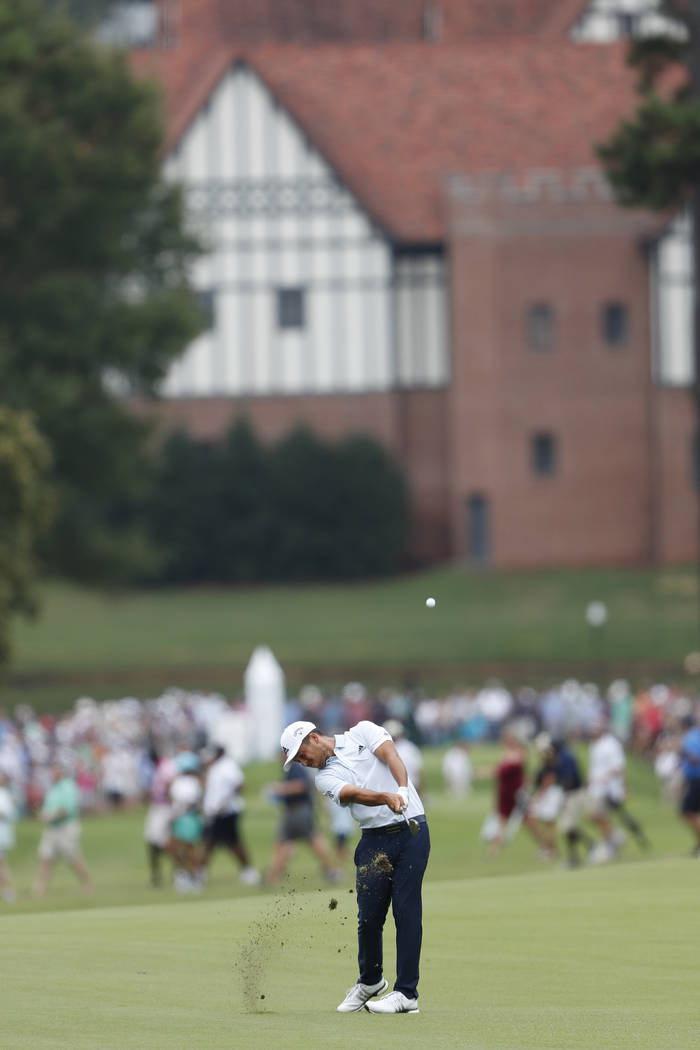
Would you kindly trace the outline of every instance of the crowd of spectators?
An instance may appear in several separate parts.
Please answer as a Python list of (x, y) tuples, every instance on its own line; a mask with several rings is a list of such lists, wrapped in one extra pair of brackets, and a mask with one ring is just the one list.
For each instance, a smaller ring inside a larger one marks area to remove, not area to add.
[[(54, 861), (65, 857), (87, 889), (91, 882), (79, 848), (79, 814), (148, 803), (144, 833), (153, 885), (161, 884), (161, 857), (171, 857), (175, 888), (198, 893), (206, 881), (208, 856), (216, 846), (225, 846), (240, 867), (240, 881), (257, 886), (262, 875), (251, 863), (238, 822), (244, 805), (240, 796), (246, 760), (243, 736), (254, 737), (252, 716), (243, 703), (230, 703), (223, 695), (171, 689), (156, 698), (141, 700), (131, 697), (101, 702), (83, 696), (64, 715), (38, 715), (25, 704), (0, 715), (0, 897), (13, 901), (15, 892), (5, 854), (13, 845), (12, 823), (22, 815), (56, 823), (45, 828), (39, 850), (40, 866), (33, 893), (38, 896), (45, 890)], [(474, 689), (456, 689), (439, 698), (413, 690), (383, 689), (373, 693), (358, 681), (326, 692), (309, 684), (284, 704), (283, 721), (308, 720), (324, 734), (340, 733), (364, 718), (387, 727), (419, 791), (423, 790), (421, 747), (445, 746), (442, 768), (446, 790), (455, 795), (467, 794), (474, 772), (469, 755), (473, 743), (499, 741), (504, 749), (511, 740), (520, 779), (508, 791), (509, 806), (501, 797), (501, 773), (510, 769), (507, 752), (497, 768), (486, 772), (498, 787), (498, 810), (487, 818), (482, 834), (494, 853), (524, 821), (546, 856), (557, 856), (555, 824), (566, 834), (570, 864), (578, 863), (578, 846), (588, 844), (588, 860), (613, 859), (626, 835), (612, 824), (613, 814), (647, 847), (643, 829), (624, 806), (624, 796), (605, 799), (605, 812), (586, 814), (601, 825), (602, 837), (596, 844), (581, 825), (585, 807), (563, 828), (566, 806), (586, 794), (581, 776), (560, 776), (566, 742), (588, 742), (592, 757), (604, 727), (608, 750), (616, 748), (616, 775), (623, 775), (625, 750), (635, 752), (652, 763), (664, 791), (680, 808), (697, 840), (693, 850), (700, 856), (700, 742), (690, 739), (700, 720), (700, 699), (693, 692), (658, 683), (634, 690), (620, 678), (601, 692), (596, 685), (570, 679), (539, 691), (528, 686), (512, 691), (494, 680)], [(326, 877), (334, 881), (349, 829), (335, 825), (344, 813), (329, 815), (338, 857), (334, 861), (310, 814), (303, 828), (289, 829), (288, 805), (280, 827), (275, 858), (264, 878), (273, 884), (285, 869), (297, 840), (306, 840), (319, 856)], [(542, 767), (532, 782), (525, 785), (525, 749), (541, 745)], [(49, 801), (66, 784), (76, 797), (70, 813), (64, 803), (51, 817)], [(277, 784), (275, 800), (291, 804), (286, 785)], [(223, 721), (236, 729), (225, 744), (220, 737)], [(557, 795), (556, 811), (549, 812), (544, 802)], [(490, 819), (495, 833), (485, 834)]]
[(19, 705), (12, 714), (0, 710), (0, 768), (8, 775), (20, 813), (30, 814), (38, 809), (50, 784), (51, 764), (54, 759), (60, 760), (78, 784), (83, 812), (129, 804), (146, 799), (154, 769), (153, 752), (155, 742), (159, 752), (175, 754), (186, 748), (198, 749), (206, 744), (213, 724), (230, 705), (222, 695), (192, 693), (172, 688), (156, 698), (143, 701), (130, 697), (101, 702), (85, 697), (78, 699), (70, 710), (61, 715), (37, 714), (27, 705)]
[[(394, 719), (404, 727), (406, 736), (420, 746), (437, 746), (456, 741), (496, 741), (506, 723), (530, 741), (542, 730), (557, 738), (588, 740), (601, 713), (609, 717), (612, 730), (628, 749), (656, 760), (664, 751), (664, 738), (677, 732), (683, 719), (696, 713), (697, 701), (693, 693), (660, 683), (633, 690), (624, 680), (613, 681), (603, 693), (595, 685), (570, 679), (539, 691), (528, 686), (513, 691), (493, 680), (478, 688), (456, 689), (439, 698), (412, 690), (382, 689), (373, 693), (358, 681), (326, 692), (309, 684), (286, 703), (285, 722), (309, 718), (325, 733), (339, 732), (365, 718), (381, 724)], [(146, 800), (153, 771), (153, 752), (164, 755), (206, 747), (217, 719), (234, 707), (223, 695), (171, 689), (156, 698), (141, 700), (131, 697), (101, 702), (86, 697), (80, 699), (63, 715), (39, 715), (23, 704), (10, 713), (0, 710), (0, 768), (6, 776), (20, 814), (37, 812), (51, 782), (51, 764), (55, 758), (67, 765), (78, 785), (84, 812), (118, 806)]]
[(527, 686), (512, 690), (500, 682), (492, 680), (477, 688), (455, 689), (438, 698), (407, 691), (386, 689), (372, 695), (361, 683), (350, 683), (337, 693), (328, 695), (313, 687), (303, 688), (297, 700), (290, 703), (288, 717), (314, 720), (323, 732), (339, 731), (365, 717), (382, 725), (388, 719), (395, 719), (404, 726), (409, 737), (420, 746), (439, 746), (459, 740), (474, 742), (499, 740), (504, 725), (509, 725), (523, 738), (532, 740), (540, 732), (545, 731), (555, 738), (589, 740), (602, 715), (609, 719), (612, 731), (629, 750), (653, 758), (665, 734), (677, 731), (683, 719), (700, 712), (700, 699), (694, 692), (670, 685), (648, 683), (635, 690), (626, 680), (617, 679), (602, 691), (596, 684), (569, 679), (540, 690)]

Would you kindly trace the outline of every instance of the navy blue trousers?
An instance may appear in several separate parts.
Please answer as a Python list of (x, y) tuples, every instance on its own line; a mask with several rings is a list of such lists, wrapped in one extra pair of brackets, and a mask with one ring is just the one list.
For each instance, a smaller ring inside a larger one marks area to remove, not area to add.
[(381, 979), (383, 972), (383, 926), (391, 903), (396, 930), (396, 948), (397, 974), (394, 988), (410, 998), (416, 998), (422, 937), (422, 882), (430, 851), (430, 838), (427, 823), (420, 822), (418, 835), (412, 836), (407, 825), (403, 823), (391, 826), (391, 831), (374, 830), (363, 832), (355, 851), (356, 887), (358, 906), (358, 941), (359, 981), (367, 985), (374, 985)]

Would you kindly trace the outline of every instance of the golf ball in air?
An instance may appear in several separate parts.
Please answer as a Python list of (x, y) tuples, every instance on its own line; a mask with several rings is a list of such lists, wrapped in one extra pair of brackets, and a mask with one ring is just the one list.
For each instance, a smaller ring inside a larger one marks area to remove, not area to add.
[(436, 601), (434, 597), (427, 597), (425, 603), (428, 608), (432, 608), (436, 606)]

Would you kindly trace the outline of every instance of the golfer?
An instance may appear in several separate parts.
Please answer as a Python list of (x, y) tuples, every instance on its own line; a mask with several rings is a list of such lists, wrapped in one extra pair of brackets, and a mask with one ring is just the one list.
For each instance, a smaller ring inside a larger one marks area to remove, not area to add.
[[(281, 741), (286, 772), (294, 761), (318, 770), (315, 787), (324, 795), (349, 808), (363, 831), (355, 852), (358, 915), (359, 979), (336, 1009), (340, 1012), (354, 1012), (364, 1008), (373, 1013), (418, 1013), (419, 962), (422, 937), (422, 882), (430, 850), (430, 839), (423, 806), (388, 731), (369, 721), (361, 721), (342, 735), (326, 736), (319, 733), (312, 722), (296, 721), (283, 730)], [(397, 978), (392, 991), (379, 1000), (369, 1001), (389, 988), (383, 973), (383, 929), (390, 902), (396, 927)]]

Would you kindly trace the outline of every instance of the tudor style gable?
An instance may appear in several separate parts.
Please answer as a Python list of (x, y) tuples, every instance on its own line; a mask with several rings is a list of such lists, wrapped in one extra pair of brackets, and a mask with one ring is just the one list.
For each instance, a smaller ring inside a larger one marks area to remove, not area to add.
[(168, 375), (161, 392), (172, 397), (381, 391), (403, 386), (440, 386), (447, 380), (447, 341), (443, 262), (441, 252), (394, 253), (392, 245), (254, 71), (238, 63), (225, 74), (167, 157), (165, 175), (184, 184), (189, 218), (208, 249), (193, 275), (210, 323)]

